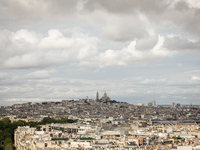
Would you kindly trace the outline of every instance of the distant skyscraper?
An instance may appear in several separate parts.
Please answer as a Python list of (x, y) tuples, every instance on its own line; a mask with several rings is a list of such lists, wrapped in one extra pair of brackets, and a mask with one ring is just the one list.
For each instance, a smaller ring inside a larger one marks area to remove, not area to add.
[(152, 102), (151, 100), (148, 104), (148, 106), (156, 106), (156, 101), (154, 99)]
[(152, 106), (156, 106), (156, 101), (154, 99), (152, 102)]
[(174, 102), (172, 102), (172, 107), (175, 108), (176, 107), (176, 103)]
[(97, 90), (96, 96), (96, 100), (99, 100), (99, 94)]

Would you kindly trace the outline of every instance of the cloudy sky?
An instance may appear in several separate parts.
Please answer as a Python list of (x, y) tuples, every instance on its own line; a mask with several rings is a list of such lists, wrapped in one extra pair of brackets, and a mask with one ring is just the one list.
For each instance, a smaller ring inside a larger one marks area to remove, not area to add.
[(184, 104), (200, 104), (200, 0), (194, 0), (112, 0), (0, 0), (0, 105), (11, 105), (17, 103), (51, 101), (60, 101), (64, 99), (80, 99), (88, 97), (94, 100), (97, 89), (101, 97), (106, 90), (111, 99), (135, 104), (142, 103), (146, 104), (155, 98), (157, 104), (170, 104), (173, 102)]

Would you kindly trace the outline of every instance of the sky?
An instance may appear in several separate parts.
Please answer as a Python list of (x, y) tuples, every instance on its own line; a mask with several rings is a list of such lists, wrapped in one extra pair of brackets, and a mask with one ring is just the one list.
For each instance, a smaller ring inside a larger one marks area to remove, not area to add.
[(70, 99), (85, 99), (87, 95), (91, 99), (95, 99), (97, 90), (101, 98), (105, 90), (111, 99), (136, 105), (140, 103), (146, 104), (154, 99), (158, 105), (175, 103), (200, 105), (200, 0), (194, 0), (111, 0), (0, 0), (0, 106), (9, 106), (13, 104), (31, 102), (58, 101)]

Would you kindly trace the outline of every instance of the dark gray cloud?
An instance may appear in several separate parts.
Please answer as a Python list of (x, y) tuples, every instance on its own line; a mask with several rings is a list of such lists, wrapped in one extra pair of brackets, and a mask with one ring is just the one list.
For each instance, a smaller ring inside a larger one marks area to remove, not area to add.
[(179, 1), (175, 4), (174, 8), (179, 11), (182, 11), (184, 14), (184, 12), (189, 10), (190, 9), (188, 5), (185, 1)]
[(123, 13), (127, 14), (137, 12), (135, 11), (139, 11), (143, 12), (143, 11), (147, 12), (151, 12), (160, 13), (164, 11), (169, 6), (170, 2), (171, 1), (165, 0), (167, 1), (151, 0), (144, 0), (140, 1), (134, 0), (123, 0), (125, 1), (115, 0), (106, 1), (96, 0), (87, 0), (84, 6), (86, 10), (94, 11), (97, 9), (104, 9), (109, 12), (114, 13)]
[(74, 1), (68, 0), (58, 0), (60, 1), (48, 0), (50, 1), (42, 0), (39, 1), (35, 0), (30, 1), (20, 0), (16, 1), (12, 0), (2, 0), (1, 2), (0, 0), (1, 12), (1, 18), (7, 18), (16, 20), (20, 20), (38, 21), (44, 18), (45, 17), (52, 17), (60, 15), (70, 15), (76, 12), (76, 7), (79, 0), (72, 0)]
[(166, 38), (164, 43), (163, 46), (164, 47), (170, 50), (200, 50), (200, 41), (196, 40), (198, 41), (193, 41), (186, 38), (182, 38), (181, 36), (175, 35), (177, 36), (168, 37)]
[(156, 44), (158, 40), (158, 37), (156, 36), (147, 36), (149, 37), (139, 39), (135, 42), (137, 42), (136, 45), (136, 49), (141, 50), (146, 50), (153, 49), (153, 48)]

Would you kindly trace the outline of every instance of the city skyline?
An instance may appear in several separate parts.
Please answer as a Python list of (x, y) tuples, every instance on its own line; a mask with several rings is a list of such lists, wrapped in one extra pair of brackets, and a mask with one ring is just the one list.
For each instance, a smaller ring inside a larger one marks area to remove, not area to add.
[[(135, 1), (135, 0), (116, 1), (88, 0), (67, 0), (55, 1), (20, 0), (16, 1), (8, 0), (0, 0), (0, 48), (1, 52), (0, 59), (0, 106), (10, 105), (19, 103), (53, 101), (60, 101), (64, 99), (81, 99), (87, 96), (92, 99), (96, 99), (96, 92), (103, 93), (105, 90), (113, 100), (125, 102), (136, 105), (140, 103), (148, 104), (151, 100), (156, 100), (156, 104), (167, 104), (171, 105), (174, 102), (182, 104), (189, 104), (200, 105), (200, 37), (200, 2), (196, 0), (170, 1), (148, 0)], [(102, 94), (98, 96), (101, 98)]]

